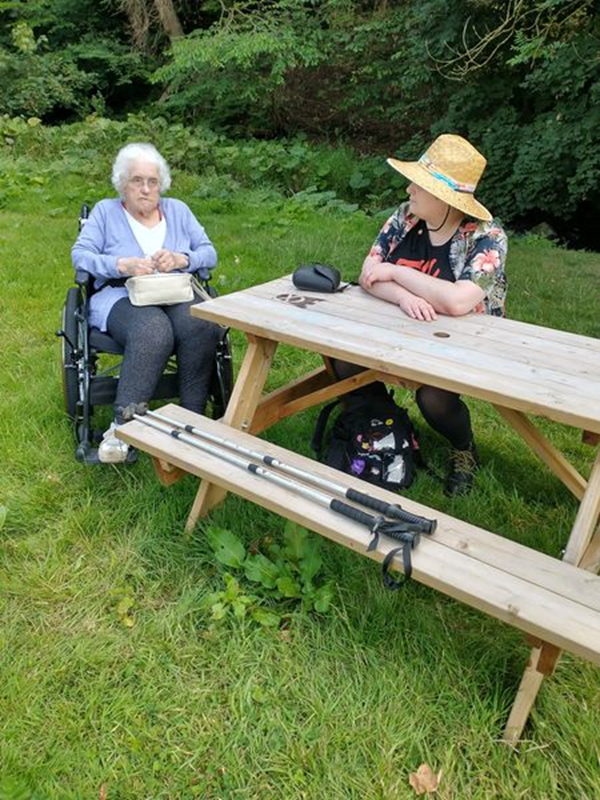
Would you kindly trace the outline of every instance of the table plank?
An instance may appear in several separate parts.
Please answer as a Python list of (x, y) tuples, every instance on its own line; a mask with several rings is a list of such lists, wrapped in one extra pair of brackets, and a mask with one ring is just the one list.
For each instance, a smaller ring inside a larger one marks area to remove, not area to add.
[[(416, 322), (408, 318), (398, 307), (384, 301), (378, 301), (377, 317), (374, 323), (388, 330), (395, 330), (409, 336), (415, 333), (415, 326), (429, 328), (435, 332), (450, 332), (454, 344), (466, 349), (492, 353), (520, 363), (529, 364), (534, 360), (537, 365), (557, 369), (557, 363), (568, 368), (571, 373), (584, 375), (599, 374), (600, 362), (600, 341), (570, 333), (565, 336), (554, 337), (555, 333), (562, 334), (563, 332), (524, 323), (477, 314), (469, 314), (456, 319), (456, 325), (450, 317), (440, 315), (433, 323)], [(344, 292), (338, 302), (330, 308), (330, 313), (360, 319), (370, 319), (373, 325), (373, 299), (358, 287), (350, 292)]]
[[(513, 355), (511, 345), (505, 345), (502, 340), (491, 344), (465, 334), (459, 325), (452, 328), (447, 324), (448, 318), (440, 319), (435, 323), (413, 323), (412, 327), (400, 335), (394, 330), (393, 343), (400, 342), (403, 348), (411, 347), (416, 352), (450, 361), (494, 373), (510, 379), (542, 381), (550, 387), (555, 386), (559, 389), (577, 387), (579, 397), (586, 396), (597, 401), (598, 376), (593, 376), (593, 361), (588, 355), (583, 363), (579, 361), (570, 353), (564, 354), (553, 344), (552, 352), (544, 353), (543, 348), (537, 344), (524, 354), (523, 348), (518, 348)], [(368, 334), (370, 341), (379, 344), (390, 342), (390, 329), (381, 325), (379, 318), (374, 325), (372, 310), (346, 308), (336, 304), (328, 308), (328, 319), (341, 321), (344, 326), (348, 326), (359, 336)], [(317, 307), (315, 314), (320, 313)]]
[[(513, 321), (510, 327), (515, 336), (519, 324), (531, 346), (523, 356), (523, 345), (515, 349), (515, 357), (510, 359), (502, 336), (507, 320), (488, 317), (477, 321), (477, 330), (493, 329), (481, 351), (475, 345), (463, 346), (470, 337), (464, 324), (469, 318), (444, 318), (426, 325), (404, 317), (395, 328), (388, 327), (390, 305), (364, 294), (357, 309), (349, 307), (344, 295), (317, 295), (308, 307), (296, 307), (280, 300), (289, 281), (279, 280), (210, 301), (194, 308), (194, 314), (262, 336), (421, 382), (435, 385), (528, 413), (538, 414), (593, 432), (600, 432), (600, 345), (587, 338), (560, 332), (564, 353), (558, 341), (553, 344), (556, 354), (550, 365), (547, 351), (534, 343), (536, 339), (545, 341), (545, 329)], [(439, 338), (434, 334), (450, 332), (449, 338)], [(492, 348), (492, 341), (499, 341), (497, 354)], [(599, 358), (593, 357), (597, 347)]]
[[(522, 345), (527, 349), (546, 343), (560, 345), (561, 349), (572, 348), (570, 355), (588, 352), (600, 358), (600, 340), (571, 332), (510, 319), (478, 314), (471, 314), (458, 317), (440, 316), (436, 324), (443, 326), (447, 323), (452, 327), (455, 333), (471, 328), (473, 335), (484, 336), (492, 331), (490, 338), (493, 346), (501, 340), (493, 331), (495, 326), (499, 326), (502, 332), (502, 340), (507, 340), (516, 345)], [(328, 305), (317, 304), (315, 308), (332, 308), (331, 304), (349, 306), (350, 310), (360, 306), (370, 310), (372, 324), (380, 324), (390, 330), (399, 328), (405, 332), (421, 328), (423, 323), (411, 319), (393, 304), (373, 297), (358, 287), (350, 287), (344, 291), (332, 294), (309, 293), (296, 290), (289, 275), (269, 282), (252, 286), (235, 294), (239, 297), (250, 295), (267, 299), (288, 293), (323, 299)], [(513, 357), (518, 357), (518, 353), (513, 353)]]
[[(530, 364), (533, 355), (536, 364), (556, 368), (558, 364), (568, 372), (600, 378), (600, 341), (568, 332), (517, 321), (475, 314), (454, 318), (441, 315), (437, 321), (426, 324), (410, 319), (394, 305), (370, 296), (357, 286), (332, 295), (304, 294), (310, 298), (315, 297), (319, 301), (310, 307), (313, 311), (382, 328), (389, 335), (422, 337), (426, 328), (429, 335), (449, 332), (454, 342), (463, 348), (489, 352), (504, 356), (512, 361)], [(278, 302), (275, 298), (295, 293), (290, 279), (283, 278), (256, 286), (228, 296), (244, 302), (247, 296)]]

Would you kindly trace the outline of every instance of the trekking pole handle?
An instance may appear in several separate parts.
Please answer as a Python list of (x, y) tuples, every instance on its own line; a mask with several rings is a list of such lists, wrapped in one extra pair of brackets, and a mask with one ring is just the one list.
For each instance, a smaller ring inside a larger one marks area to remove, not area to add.
[(426, 534), (433, 534), (437, 527), (437, 519), (428, 519), (405, 511), (398, 506), (391, 506), (391, 510), (387, 513), (391, 517), (415, 526), (422, 532)]
[(346, 492), (346, 497), (351, 500), (374, 510), (382, 514), (386, 514), (390, 504), (368, 494), (352, 489), (348, 489)]
[(412, 514), (406, 511), (396, 504), (391, 504), (374, 497), (368, 494), (352, 489), (348, 489), (345, 496), (350, 500), (357, 502), (380, 513), (392, 518), (409, 523), (422, 532), (428, 534), (432, 534), (435, 530), (437, 526), (437, 520), (431, 520), (424, 517)]
[(428, 534), (433, 534), (437, 527), (437, 519), (430, 519), (417, 515), (411, 513), (401, 508), (401, 506), (394, 504), (390, 504), (387, 513), (388, 516), (415, 526), (422, 532)]
[(365, 526), (371, 531), (377, 523), (379, 518), (376, 518), (371, 515), (345, 503), (337, 499), (332, 499), (329, 505), (330, 505), (331, 510), (357, 522)]

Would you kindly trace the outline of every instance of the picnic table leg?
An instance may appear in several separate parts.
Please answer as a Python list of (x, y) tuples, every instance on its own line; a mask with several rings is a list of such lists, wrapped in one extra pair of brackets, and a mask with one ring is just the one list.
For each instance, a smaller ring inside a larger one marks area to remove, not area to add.
[(582, 499), (586, 489), (586, 481), (566, 459), (541, 433), (523, 412), (497, 405), (493, 405), (499, 413), (523, 439), (574, 495), (578, 500)]
[(327, 402), (359, 387), (377, 380), (381, 374), (373, 370), (366, 370), (355, 376), (339, 381), (332, 379), (327, 371), (322, 367), (305, 376), (278, 389), (263, 397), (258, 407), (252, 423), (251, 433), (258, 433), (285, 418), (305, 410), (323, 402)]
[[(597, 572), (600, 544), (600, 452), (594, 464), (563, 558), (566, 562), (587, 568)], [(545, 676), (552, 673), (560, 657), (561, 651), (557, 648), (546, 643), (542, 643), (533, 649), (525, 671), (503, 735), (503, 742), (514, 746), (520, 738), (535, 700)]]
[[(278, 342), (260, 338), (247, 333), (248, 347), (226, 411), (222, 421), (236, 429), (249, 431), (255, 411), (261, 396)], [(227, 493), (224, 489), (203, 479), (199, 488), (186, 523), (186, 533), (190, 533), (194, 528), (199, 517), (203, 516), (224, 499)]]
[(416, 382), (398, 378), (373, 369), (365, 368), (343, 379), (337, 379), (329, 357), (323, 356), (325, 366), (317, 369), (269, 393), (261, 399), (252, 422), (251, 432), (255, 434), (260, 432), (283, 419), (317, 405), (339, 397), (376, 381), (400, 385), (407, 389), (416, 390), (421, 385)]

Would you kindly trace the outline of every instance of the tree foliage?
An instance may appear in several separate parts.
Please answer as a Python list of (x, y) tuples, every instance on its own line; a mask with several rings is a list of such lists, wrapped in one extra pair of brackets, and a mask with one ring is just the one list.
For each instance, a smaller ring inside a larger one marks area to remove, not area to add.
[[(448, 129), (459, 130), (476, 142), (489, 157), (489, 167), (485, 184), (487, 201), (507, 220), (531, 224), (544, 219), (550, 221), (565, 236), (592, 228), (600, 201), (598, 178), (600, 171), (600, 154), (598, 132), (600, 128), (600, 16), (594, 3), (568, 0), (541, 0), (527, 4), (510, 3), (527, 9), (529, 14), (516, 21), (510, 40), (485, 63), (475, 64), (469, 56), (463, 56), (462, 68), (471, 63), (472, 67), (457, 84), (454, 80), (446, 112), (432, 128), (433, 133)], [(532, 6), (538, 12), (535, 18), (530, 17)], [(460, 64), (455, 60), (453, 70)]]
[[(267, 135), (304, 131), (321, 136), (344, 135), (366, 144), (396, 140), (399, 126), (409, 135), (423, 130), (434, 119), (432, 98), (443, 91), (436, 85), (420, 38), (410, 31), (419, 12), (404, 0), (390, 7), (386, 2), (345, 0), (240, 0), (223, 4), (222, 14), (213, 24), (174, 43), (166, 63), (155, 73), (155, 80), (170, 87), (166, 107), (183, 118), (204, 120), (221, 126)], [(437, 2), (436, 15), (446, 17), (445, 4)]]
[(84, 116), (90, 112), (122, 115), (140, 107), (186, 125), (203, 125), (230, 136), (273, 138), (304, 134), (319, 141), (346, 142), (363, 152), (414, 157), (437, 132), (452, 131), (465, 135), (488, 156), (489, 165), (482, 188), (482, 199), (508, 223), (532, 223), (544, 218), (559, 228), (590, 227), (598, 202), (600, 103), (600, 12), (594, 0), (453, 0), (419, 0), (187, 0), (18, 0), (0, 3), (0, 113), (40, 117), (46, 122)]
[(549, 220), (564, 233), (576, 226), (585, 227), (598, 204), (600, 104), (600, 15), (593, 0), (455, 0), (450, 11), (446, 0), (399, 1), (393, 4), (378, 0), (240, 0), (222, 3), (223, 13), (214, 23), (176, 42), (154, 79), (168, 86), (167, 108), (182, 119), (199, 120), (233, 131), (270, 136), (304, 131), (320, 138), (344, 137), (360, 147), (378, 151), (399, 149), (404, 156), (416, 156), (427, 140), (444, 130), (464, 134), (487, 154), (490, 166), (483, 186), (483, 199), (505, 220), (516, 223)]
[(106, 113), (118, 111), (123, 104), (136, 105), (135, 92), (142, 86), (144, 99), (148, 98), (148, 75), (156, 65), (143, 59), (130, 47), (123, 16), (114, 13), (107, 3), (90, 0), (30, 0), (30, 2), (0, 3), (0, 113), (39, 117), (53, 121), (81, 117), (93, 111)]

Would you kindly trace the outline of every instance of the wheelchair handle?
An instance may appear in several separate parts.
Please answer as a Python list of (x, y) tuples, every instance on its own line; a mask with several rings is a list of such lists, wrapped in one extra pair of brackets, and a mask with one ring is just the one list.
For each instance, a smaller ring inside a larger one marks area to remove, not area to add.
[(84, 202), (81, 207), (78, 223), (79, 232), (81, 231), (85, 225), (89, 217), (90, 213), (90, 207), (88, 203)]

